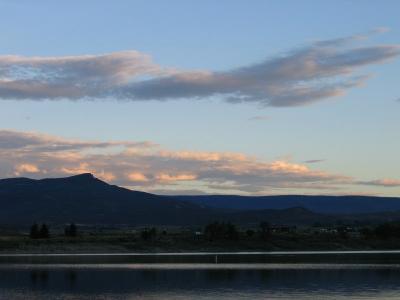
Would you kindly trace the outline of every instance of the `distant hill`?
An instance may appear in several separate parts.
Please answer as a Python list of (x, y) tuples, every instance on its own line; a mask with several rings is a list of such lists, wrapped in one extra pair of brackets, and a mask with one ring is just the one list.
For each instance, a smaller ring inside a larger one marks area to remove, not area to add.
[(261, 222), (266, 221), (272, 224), (293, 225), (311, 225), (315, 223), (329, 224), (339, 222), (352, 222), (356, 221), (377, 223), (385, 221), (395, 221), (400, 220), (400, 198), (387, 198), (352, 196), (335, 197), (329, 196), (277, 196), (255, 197), (227, 196), (162, 196), (131, 190), (108, 184), (96, 178), (90, 174), (83, 174), (65, 178), (35, 180), (26, 178), (13, 178), (0, 180), (0, 225), (19, 226), (27, 226), (35, 222), (46, 222), (52, 224), (63, 224), (72, 222), (90, 225), (113, 225), (118, 226), (157, 225), (198, 226), (214, 221), (222, 221), (231, 222), (242, 225), (257, 225)]
[(256, 226), (265, 221), (271, 224), (278, 225), (304, 225), (311, 226), (316, 224), (325, 225), (334, 225), (343, 224), (354, 225), (377, 224), (385, 222), (400, 222), (400, 211), (386, 212), (381, 212), (366, 214), (327, 214), (317, 213), (302, 207), (291, 207), (293, 208), (279, 209), (245, 210), (222, 214), (220, 216), (221, 220), (232, 222), (236, 224), (251, 226)]
[[(294, 208), (280, 209), (252, 210), (253, 211), (241, 211), (233, 213), (229, 213), (222, 215), (222, 219), (237, 224), (257, 226), (262, 222), (266, 221), (271, 224), (278, 225), (314, 225), (315, 223), (324, 224), (335, 224), (342, 219), (339, 217), (316, 213), (301, 207), (292, 207)], [(353, 220), (350, 216), (348, 220)]]
[(0, 224), (30, 224), (34, 222), (66, 223), (71, 222), (90, 224), (127, 224), (132, 225), (159, 224), (182, 225), (203, 223), (205, 219), (213, 215), (213, 210), (201, 207), (196, 204), (176, 200), (166, 197), (130, 190), (106, 183), (89, 174), (84, 174), (65, 178), (35, 180), (26, 178), (0, 179)]
[(328, 214), (365, 214), (385, 212), (400, 211), (400, 198), (390, 197), (358, 196), (317, 196), (295, 195), (267, 196), (261, 196), (257, 197), (249, 196), (221, 195), (200, 195), (198, 196), (174, 196), (174, 198), (202, 206), (222, 209), (226, 211), (241, 210), (285, 209), (295, 207), (302, 207), (317, 213)]

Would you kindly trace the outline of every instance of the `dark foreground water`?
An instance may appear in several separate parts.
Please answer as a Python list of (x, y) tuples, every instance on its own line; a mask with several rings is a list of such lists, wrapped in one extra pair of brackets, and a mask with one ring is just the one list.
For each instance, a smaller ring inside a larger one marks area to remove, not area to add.
[[(400, 299), (400, 265), (394, 261), (393, 253), (376, 253), (365, 256), (361, 254), (355, 264), (345, 259), (341, 262), (342, 256), (334, 262), (326, 262), (317, 255), (314, 263), (310, 262), (312, 254), (308, 254), (305, 263), (300, 262), (303, 254), (297, 254), (299, 262), (293, 263), (290, 258), (286, 264), (283, 260), (284, 254), (279, 255), (279, 262), (259, 263), (212, 263), (161, 263), (154, 264), (130, 263), (86, 263), (84, 258), (78, 263), (54, 263), (54, 259), (49, 263), (33, 263), (19, 262), (7, 263), (5, 257), (0, 265), (0, 299), (202, 299), (367, 299)], [(392, 258), (388, 264), (388, 256)], [(370, 263), (373, 256), (374, 263)]]

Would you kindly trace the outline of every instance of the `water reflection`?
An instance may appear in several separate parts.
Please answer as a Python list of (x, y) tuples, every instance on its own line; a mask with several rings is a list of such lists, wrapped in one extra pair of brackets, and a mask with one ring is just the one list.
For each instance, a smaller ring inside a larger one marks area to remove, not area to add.
[(41, 285), (46, 287), (49, 276), (49, 272), (46, 270), (32, 270), (30, 273), (31, 282), (33, 286), (37, 286), (35, 285), (39, 284)]
[(75, 286), (77, 279), (77, 271), (75, 270), (68, 270), (66, 271), (65, 272), (65, 278), (68, 283), (69, 283), (69, 287), (72, 288)]
[(359, 299), (361, 296), (366, 299), (398, 299), (400, 295), (400, 268), (396, 266), (371, 265), (367, 266), (351, 265), (336, 267), (328, 265), (316, 267), (312, 265), (290, 265), (270, 267), (263, 265), (255, 265), (242, 269), (236, 266), (222, 265), (217, 268), (213, 266), (207, 267), (195, 265), (188, 265), (177, 268), (171, 268), (152, 266), (152, 268), (130, 265), (114, 267), (96, 266), (59, 266), (55, 265), (39, 266), (25, 266), (12, 265), (0, 267), (0, 299), (33, 299), (37, 298), (58, 299), (79, 299), (105, 297), (109, 299), (134, 299), (138, 298), (173, 299), (183, 298), (200, 299), (213, 299), (217, 297), (231, 299), (266, 299), (282, 298), (313, 299), (324, 298), (341, 299)]

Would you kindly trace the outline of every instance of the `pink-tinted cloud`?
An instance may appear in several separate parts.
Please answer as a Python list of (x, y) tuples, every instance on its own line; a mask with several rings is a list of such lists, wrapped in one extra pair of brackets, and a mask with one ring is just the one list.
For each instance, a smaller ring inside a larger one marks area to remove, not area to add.
[(130, 181), (137, 182), (148, 182), (149, 180), (145, 175), (139, 172), (132, 172), (127, 175), (129, 176), (127, 176)]
[(328, 98), (341, 96), (350, 89), (362, 85), (370, 76), (358, 72), (364, 66), (383, 63), (400, 55), (400, 45), (387, 45), (361, 46), (360, 42), (373, 34), (384, 32), (377, 29), (366, 34), (315, 42), (303, 48), (298, 48), (281, 55), (235, 69), (223, 71), (195, 70), (180, 70), (176, 68), (162, 67), (153, 62), (148, 55), (135, 51), (116, 52), (107, 54), (54, 57), (29, 57), (13, 55), (0, 55), (0, 99), (27, 99), (38, 100), (114, 98), (134, 101), (207, 98), (217, 96), (229, 102), (252, 102), (267, 106), (294, 106), (311, 104)]
[(268, 162), (242, 153), (190, 151), (172, 151), (150, 142), (103, 142), (70, 140), (43, 134), (0, 130), (0, 177), (28, 176), (36, 178), (65, 176), (89, 172), (102, 179), (111, 183), (143, 190), (199, 190), (203, 192), (210, 192), (225, 191), (231, 193), (260, 194), (280, 191), (309, 190), (330, 192), (357, 184), (372, 184), (386, 187), (400, 185), (398, 181), (384, 179), (380, 181), (359, 182), (352, 178), (341, 174), (333, 174), (325, 171), (313, 169), (306, 165), (283, 159)]
[(399, 179), (395, 179), (383, 178), (385, 179), (380, 179), (368, 181), (363, 181), (359, 182), (360, 184), (365, 185), (379, 186), (388, 187), (400, 187), (400, 181)]
[(166, 173), (158, 173), (160, 174), (156, 174), (155, 178), (161, 183), (166, 182), (185, 181), (192, 181), (197, 179), (197, 175), (193, 174), (183, 174), (185, 173), (177, 174), (171, 174), (173, 175)]
[(22, 163), (24, 164), (19, 164), (15, 166), (15, 175), (18, 176), (21, 174), (34, 173), (39, 173), (40, 171), (38, 167), (36, 165), (28, 163)]

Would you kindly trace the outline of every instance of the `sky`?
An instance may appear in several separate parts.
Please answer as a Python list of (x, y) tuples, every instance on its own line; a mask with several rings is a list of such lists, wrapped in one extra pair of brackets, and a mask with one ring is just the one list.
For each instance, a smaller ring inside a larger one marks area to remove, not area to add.
[(400, 88), (400, 34), (400, 1), (207, 1), (54, 1), (0, 0), (0, 178), (18, 177), (41, 178), (70, 176), (88, 172), (107, 182), (133, 189), (163, 194), (232, 194), (255, 195), (284, 194), (347, 194), (400, 196)]

